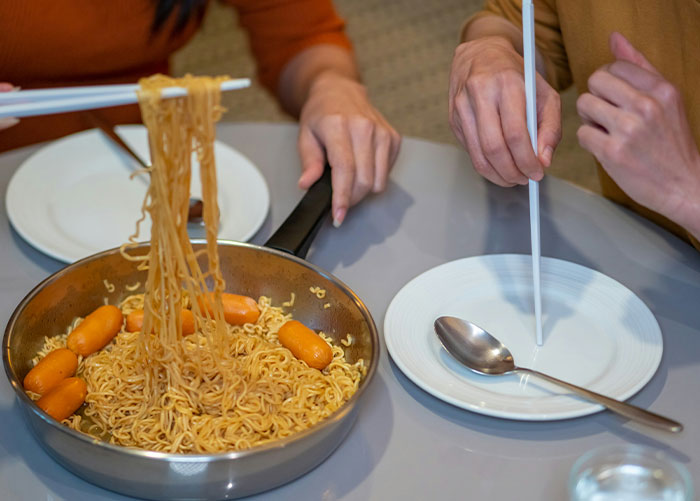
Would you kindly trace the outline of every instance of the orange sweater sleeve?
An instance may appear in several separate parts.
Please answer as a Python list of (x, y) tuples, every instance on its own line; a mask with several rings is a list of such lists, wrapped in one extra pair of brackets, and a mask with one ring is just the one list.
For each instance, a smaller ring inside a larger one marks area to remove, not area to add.
[(257, 63), (258, 76), (262, 84), (275, 95), (281, 73), (285, 66), (296, 54), (313, 45), (330, 44), (352, 49), (351, 43), (344, 31), (344, 22), (335, 11), (331, 0), (224, 0), (238, 9), (240, 25), (247, 30), (252, 51)]

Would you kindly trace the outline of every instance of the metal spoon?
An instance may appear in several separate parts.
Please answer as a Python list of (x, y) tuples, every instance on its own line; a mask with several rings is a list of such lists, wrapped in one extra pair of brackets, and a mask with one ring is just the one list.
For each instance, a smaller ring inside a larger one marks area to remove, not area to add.
[(612, 411), (635, 421), (658, 428), (673, 432), (679, 432), (683, 430), (683, 425), (675, 421), (627, 403), (604, 396), (600, 394), (566, 382), (535, 370), (516, 366), (511, 353), (502, 343), (487, 332), (470, 322), (454, 317), (444, 316), (438, 318), (434, 323), (435, 331), (443, 346), (454, 358), (474, 372), (485, 375), (501, 375), (516, 372), (521, 372), (533, 374), (605, 406)]
[[(111, 124), (104, 119), (98, 112), (88, 110), (83, 113), (91, 119), (92, 123), (103, 132), (106, 136), (144, 168), (150, 167), (137, 153), (130, 148), (116, 132)], [(194, 197), (189, 198), (188, 217), (188, 223), (193, 224), (203, 224), (203, 203), (201, 199)]]

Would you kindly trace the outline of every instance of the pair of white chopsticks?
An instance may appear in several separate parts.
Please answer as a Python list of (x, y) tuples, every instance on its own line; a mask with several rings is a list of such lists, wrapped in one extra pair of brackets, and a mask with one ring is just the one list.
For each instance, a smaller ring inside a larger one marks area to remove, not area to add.
[[(138, 99), (137, 92), (138, 84), (124, 84), (122, 85), (107, 85), (12, 91), (0, 93), (0, 118), (9, 117), (24, 117), (60, 113), (136, 103)], [(250, 78), (241, 78), (223, 81), (221, 85), (221, 91), (227, 91), (245, 88), (250, 86)], [(167, 98), (180, 97), (186, 95), (186, 89), (179, 87), (170, 87), (162, 90), (162, 95)]]

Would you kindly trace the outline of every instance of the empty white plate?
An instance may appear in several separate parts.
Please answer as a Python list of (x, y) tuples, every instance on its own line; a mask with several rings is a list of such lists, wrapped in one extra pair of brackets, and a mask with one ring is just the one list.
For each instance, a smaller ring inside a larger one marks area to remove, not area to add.
[[(119, 246), (134, 233), (136, 220), (141, 216), (141, 205), (147, 189), (148, 177), (143, 174), (131, 180), (130, 175), (139, 165), (97, 130), (89, 130), (62, 138), (42, 148), (26, 160), (14, 174), (8, 186), (6, 200), (8, 217), (16, 231), (35, 248), (59, 260), (72, 262), (101, 251)], [(244, 156), (229, 146), (217, 141), (214, 146), (217, 169), (218, 198), (221, 215), (219, 238), (244, 242), (252, 237), (266, 219), (270, 201), (268, 187), (260, 171)], [(148, 162), (149, 156), (146, 130), (142, 125), (117, 126), (117, 131), (127, 144)], [(193, 196), (201, 196), (198, 163), (194, 160), (191, 191)], [(139, 241), (150, 240), (150, 218), (141, 225)], [(191, 224), (190, 235), (194, 238), (204, 237), (203, 228)]]
[(524, 420), (553, 420), (586, 415), (602, 410), (601, 406), (579, 398), (536, 377), (519, 375), (485, 376), (473, 373), (453, 359), (440, 344), (432, 326), (438, 316), (451, 315), (472, 321), (502, 341), (512, 353), (517, 365), (532, 368), (614, 398), (624, 400), (635, 394), (652, 378), (660, 363), (663, 347), (661, 331), (653, 314), (637, 296), (618, 282), (598, 272), (577, 264), (550, 258), (542, 258), (541, 267), (544, 345), (536, 347), (531, 262), (530, 255), (481, 255), (453, 261), (428, 270), (405, 285), (392, 300), (385, 317), (384, 334), (388, 349), (397, 366), (417, 385), (438, 398), (464, 409), (492, 416)]

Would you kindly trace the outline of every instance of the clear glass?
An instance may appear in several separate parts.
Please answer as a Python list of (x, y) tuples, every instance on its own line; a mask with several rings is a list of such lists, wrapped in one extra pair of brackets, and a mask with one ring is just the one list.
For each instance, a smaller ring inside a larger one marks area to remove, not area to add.
[(588, 452), (579, 458), (573, 466), (569, 480), (569, 500), (574, 501), (693, 501), (693, 489), (690, 476), (686, 468), (679, 463), (670, 459), (660, 451), (650, 448), (637, 445), (617, 445), (598, 448)]

